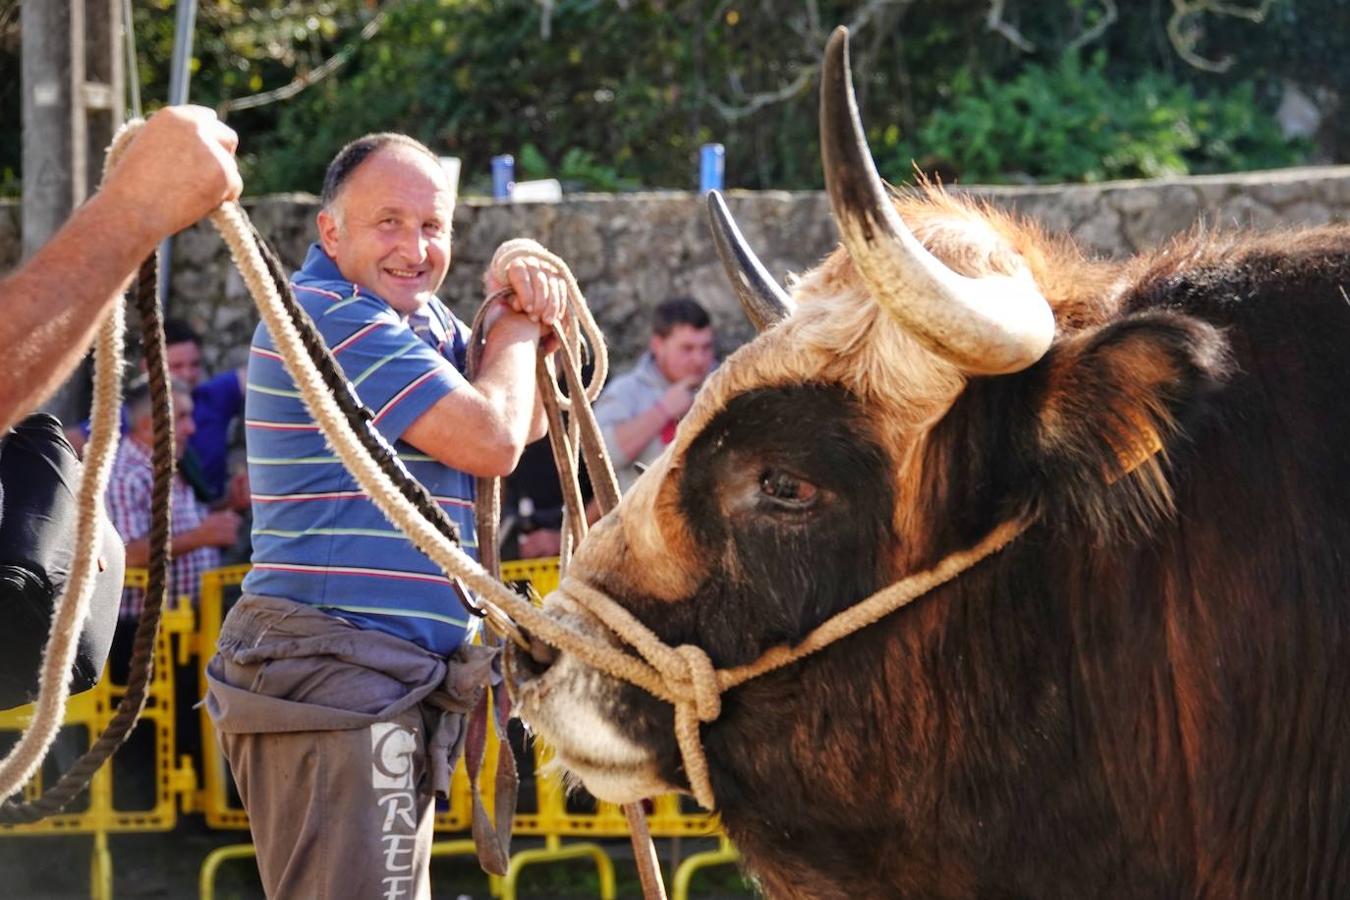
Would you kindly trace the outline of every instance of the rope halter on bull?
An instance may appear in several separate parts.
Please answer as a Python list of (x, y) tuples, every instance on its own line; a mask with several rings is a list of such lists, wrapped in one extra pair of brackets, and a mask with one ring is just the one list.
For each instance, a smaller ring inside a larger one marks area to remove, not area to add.
[[(716, 670), (704, 649), (690, 645), (669, 647), (609, 596), (574, 578), (564, 578), (558, 591), (597, 617), (614, 633), (641, 655), (640, 660), (606, 645), (607, 653), (590, 653), (594, 645), (569, 649), (594, 667), (639, 686), (675, 707), (676, 736), (694, 798), (709, 811), (716, 805), (699, 731), (700, 724), (713, 721), (720, 716), (722, 694), (758, 676), (795, 663), (918, 599), (1003, 548), (1025, 531), (1031, 521), (1017, 518), (1003, 523), (972, 548), (949, 555), (934, 567), (894, 583), (825, 621), (793, 646), (774, 646), (750, 664)], [(533, 621), (525, 625), (534, 631)]]

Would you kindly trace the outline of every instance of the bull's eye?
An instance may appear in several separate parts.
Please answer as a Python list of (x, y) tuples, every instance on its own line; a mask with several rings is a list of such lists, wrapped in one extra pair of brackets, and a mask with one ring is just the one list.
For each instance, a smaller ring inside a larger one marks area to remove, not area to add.
[(783, 506), (795, 509), (804, 509), (810, 507), (816, 500), (818, 491), (815, 485), (790, 473), (780, 469), (767, 469), (760, 475), (759, 486), (762, 494)]

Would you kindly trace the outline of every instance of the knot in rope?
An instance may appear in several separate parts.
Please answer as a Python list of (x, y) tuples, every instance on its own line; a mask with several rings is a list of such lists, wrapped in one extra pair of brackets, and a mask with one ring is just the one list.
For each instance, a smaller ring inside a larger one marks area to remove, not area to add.
[(682, 645), (674, 649), (674, 657), (682, 662), (682, 671), (675, 673), (665, 673), (673, 695), (682, 698), (685, 703), (692, 701), (692, 709), (700, 722), (712, 722), (721, 715), (721, 690), (712, 661), (705, 651), (695, 645)]
[(669, 691), (675, 698), (675, 725), (676, 737), (692, 792), (697, 802), (707, 809), (713, 809), (715, 802), (706, 756), (702, 747), (700, 723), (715, 721), (721, 713), (721, 690), (713, 664), (707, 653), (699, 647), (687, 644), (676, 647), (666, 658), (670, 661), (678, 661), (677, 671), (663, 671)]

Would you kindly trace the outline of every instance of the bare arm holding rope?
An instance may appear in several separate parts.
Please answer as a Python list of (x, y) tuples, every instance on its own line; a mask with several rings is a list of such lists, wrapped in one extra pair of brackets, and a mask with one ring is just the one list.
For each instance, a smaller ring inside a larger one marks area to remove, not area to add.
[(533, 376), (542, 328), (550, 328), (561, 316), (565, 282), (530, 257), (515, 260), (505, 267), (504, 281), (492, 267), (486, 280), (490, 296), (499, 297), (483, 313), (486, 336), (477, 374), (469, 385), (445, 396), (408, 427), (403, 439), (447, 465), (480, 477), (505, 476), (514, 470), (526, 445), (546, 434), (547, 422)]
[(242, 185), (233, 155), (237, 141), (233, 131), (217, 120), (213, 112), (201, 107), (170, 107), (152, 117), (100, 191), (80, 208), (29, 262), (0, 283), (0, 345), (9, 356), (8, 376), (0, 382), (0, 428), (6, 428), (43, 400), (70, 372), (88, 349), (99, 321), (140, 263), (162, 239), (197, 221), (225, 201), (239, 197)]

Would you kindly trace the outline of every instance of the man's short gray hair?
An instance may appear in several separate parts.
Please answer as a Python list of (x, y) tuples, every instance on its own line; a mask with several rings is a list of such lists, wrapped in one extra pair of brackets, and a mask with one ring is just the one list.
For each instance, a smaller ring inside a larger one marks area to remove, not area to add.
[(439, 159), (426, 145), (404, 134), (389, 132), (368, 134), (349, 142), (336, 155), (327, 168), (322, 189), (321, 204), (323, 209), (334, 212), (333, 205), (342, 188), (356, 169), (367, 159), (379, 150), (392, 146), (408, 147), (424, 154), (439, 166)]
[[(152, 405), (148, 376), (141, 375), (127, 385), (124, 395), (124, 405), (126, 409), (128, 422), (134, 423), (150, 413)], [(191, 398), (193, 392), (184, 381), (176, 378), (169, 378), (170, 394)]]

